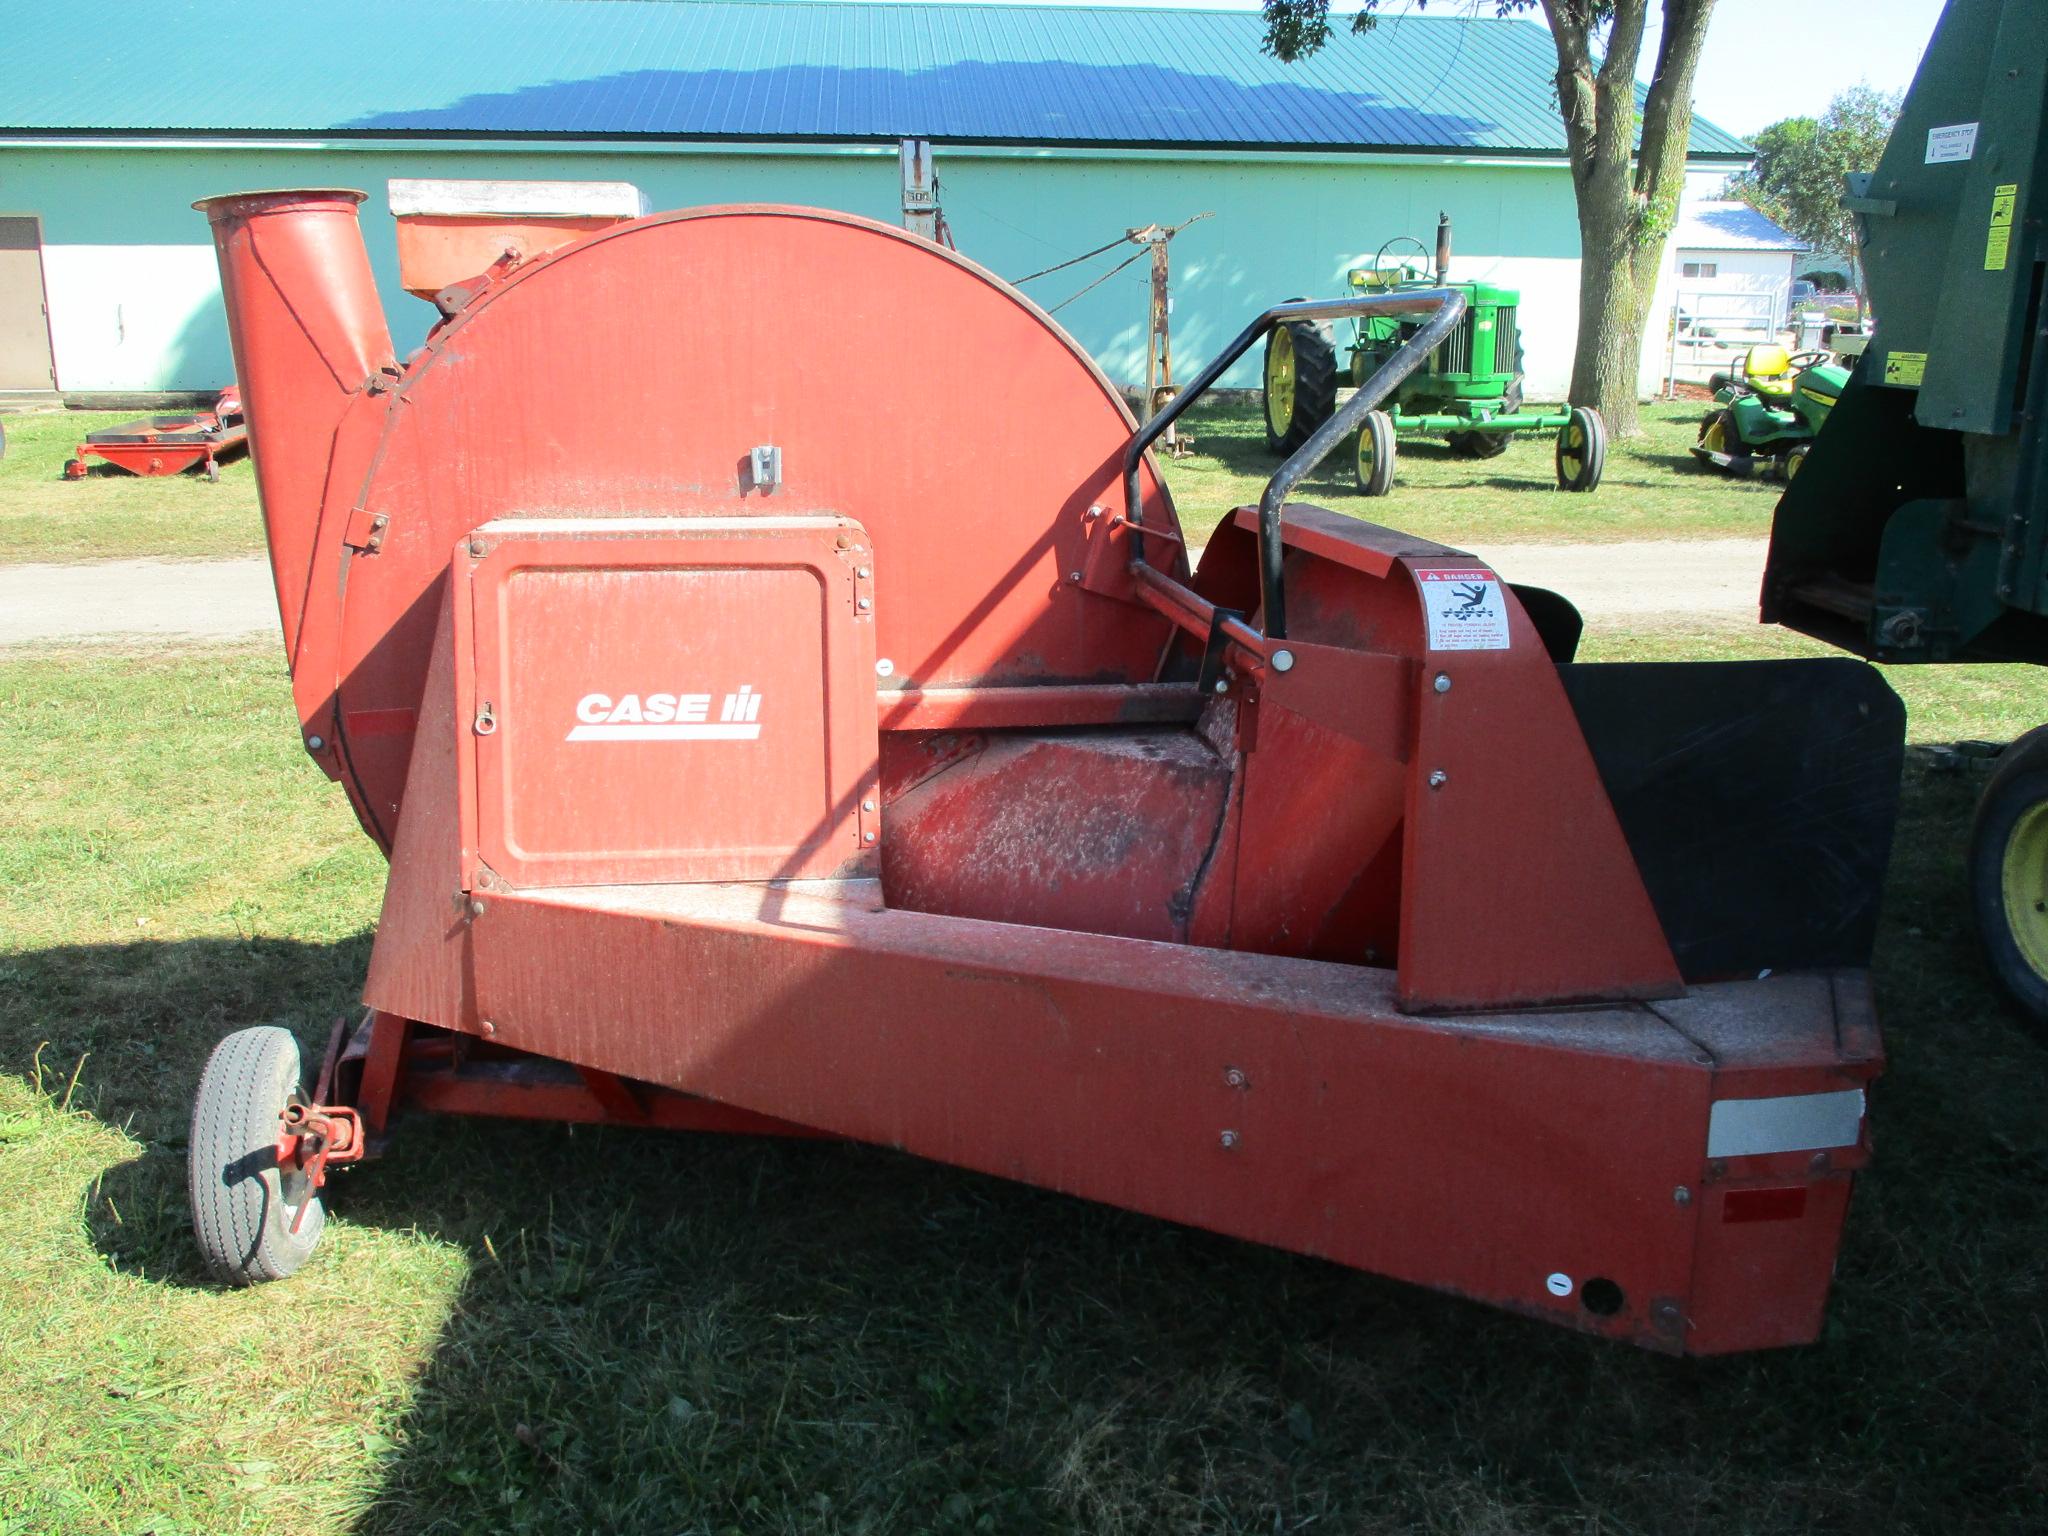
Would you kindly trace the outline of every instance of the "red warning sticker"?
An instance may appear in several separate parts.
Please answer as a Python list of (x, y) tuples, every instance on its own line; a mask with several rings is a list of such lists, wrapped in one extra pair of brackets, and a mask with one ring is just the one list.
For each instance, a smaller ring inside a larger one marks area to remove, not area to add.
[(1504, 649), (1510, 648), (1508, 613), (1500, 579), (1489, 569), (1475, 565), (1421, 569), (1414, 572), (1419, 583), (1426, 616), (1428, 648), (1433, 651)]

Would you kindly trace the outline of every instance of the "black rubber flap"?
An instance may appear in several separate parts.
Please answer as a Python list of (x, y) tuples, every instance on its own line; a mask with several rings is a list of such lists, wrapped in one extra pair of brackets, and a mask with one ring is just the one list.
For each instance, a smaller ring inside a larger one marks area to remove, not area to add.
[(1897, 811), (1904, 738), (1904, 706), (1875, 668), (1851, 659), (1563, 665), (1560, 674), (1682, 974), (1690, 982), (1758, 974), (1762, 971), (1869, 964)]

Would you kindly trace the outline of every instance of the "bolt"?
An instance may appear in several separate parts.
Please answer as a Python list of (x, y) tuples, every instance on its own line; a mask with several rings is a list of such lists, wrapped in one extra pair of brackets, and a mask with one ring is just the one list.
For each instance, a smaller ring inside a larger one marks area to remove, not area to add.
[(867, 843), (872, 843), (876, 841), (877, 835), (874, 831), (870, 830), (863, 834), (863, 841)]
[(496, 1033), (494, 1021), (486, 1019), (481, 1022), (481, 1033), (486, 1038), (492, 1038)]
[(1829, 1154), (1823, 1151), (1815, 1153), (1811, 1159), (1809, 1166), (1811, 1171), (1817, 1173), (1826, 1172), (1832, 1164)]
[(1238, 1144), (1239, 1136), (1237, 1131), (1230, 1129), (1225, 1129), (1220, 1134), (1219, 1140), (1222, 1147), (1226, 1149), (1232, 1149)]
[(1089, 508), (1086, 513), (1086, 519), (1092, 521), (1098, 519), (1103, 513), (1104, 509), (1101, 506), (1097, 505)]
[(889, 658), (878, 658), (875, 664), (875, 670), (878, 677), (886, 678), (892, 676), (895, 669), (893, 661)]
[(871, 568), (866, 566), (857, 567), (856, 574), (859, 579), (868, 579), (871, 574)]
[(1290, 650), (1282, 648), (1274, 651), (1271, 657), (1271, 665), (1276, 672), (1284, 673), (1290, 671), (1295, 663), (1295, 658)]
[(318, 733), (306, 736), (305, 742), (307, 749), (313, 752), (317, 752), (323, 749), (325, 745), (324, 739)]
[(871, 599), (863, 596), (857, 600), (857, 609), (864, 612), (870, 610), (872, 606)]
[(1068, 578), (1069, 583), (1074, 584), (1079, 584), (1083, 578), (1082, 574), (1079, 570), (1069, 571)]
[(874, 800), (870, 799), (864, 799), (862, 803), (861, 807), (864, 812), (873, 812), (876, 808)]
[(1441, 769), (1431, 770), (1427, 780), (1428, 787), (1432, 789), (1441, 789), (1448, 781), (1448, 773)]
[(472, 539), (468, 546), (468, 553), (473, 557), (482, 557), (486, 552), (486, 545), (482, 539)]
[(1437, 673), (1434, 678), (1432, 685), (1435, 692), (1439, 694), (1447, 693), (1451, 687), (1451, 680), (1447, 673)]
[(840, 533), (836, 539), (836, 548), (843, 550), (848, 549), (852, 547), (852, 540), (846, 533)]
[(1690, 1204), (1692, 1196), (1688, 1186), (1680, 1185), (1674, 1188), (1673, 1198), (1676, 1204), (1682, 1207)]
[(1226, 1085), (1233, 1088), (1240, 1089), (1247, 1087), (1248, 1080), (1245, 1073), (1240, 1069), (1233, 1067), (1225, 1071), (1224, 1078)]
[(477, 917), (483, 916), (487, 908), (482, 900), (472, 900), (469, 910), (472, 916)]
[(1218, 678), (1213, 686), (1213, 693), (1220, 695), (1227, 693), (1229, 685), (1228, 679), (1222, 678)]

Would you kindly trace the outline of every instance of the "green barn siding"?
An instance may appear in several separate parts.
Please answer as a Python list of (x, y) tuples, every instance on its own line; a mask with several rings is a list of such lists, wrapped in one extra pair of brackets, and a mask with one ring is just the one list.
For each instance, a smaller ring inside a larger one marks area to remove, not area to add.
[[(1003, 153), (938, 147), (945, 211), (962, 252), (1007, 278), (1020, 276), (1117, 237), (1125, 228), (1212, 212), (1173, 244), (1176, 356), (1186, 377), (1264, 304), (1298, 295), (1339, 293), (1347, 270), (1396, 233), (1431, 240), (1439, 208), (1456, 220), (1459, 274), (1522, 284), (1533, 388), (1568, 375), (1578, 239), (1569, 182), (1562, 167), (1531, 164), (1456, 165), (1420, 158), (1397, 162)], [(188, 206), (197, 197), (261, 187), (340, 185), (366, 189), (365, 235), (400, 350), (414, 345), (434, 318), (431, 308), (400, 290), (383, 182), (397, 176), (633, 181), (656, 209), (735, 201), (791, 202), (843, 209), (894, 222), (898, 215), (895, 154), (682, 149), (656, 153), (562, 150), (64, 147), (0, 147), (0, 211), (42, 214), (60, 380), (65, 389), (204, 389), (232, 373), (204, 218)], [(1146, 262), (1140, 261), (1061, 310), (1058, 317), (1120, 382), (1143, 379)], [(836, 295), (829, 274), (790, 298), (783, 326), (794, 354), (807, 326), (829, 324)], [(1043, 304), (1057, 304), (1114, 263), (1105, 257), (1033, 282), (1026, 290)], [(1254, 384), (1257, 370), (1248, 362), (1227, 383)]]

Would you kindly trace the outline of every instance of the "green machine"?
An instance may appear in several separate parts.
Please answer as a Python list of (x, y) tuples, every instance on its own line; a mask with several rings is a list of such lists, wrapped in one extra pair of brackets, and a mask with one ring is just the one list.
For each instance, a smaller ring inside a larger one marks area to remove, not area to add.
[[(2039, 0), (1949, 0), (1876, 172), (1853, 178), (1843, 205), (1856, 217), (1878, 326), (1776, 512), (1762, 598), (1762, 617), (1885, 662), (2048, 661), (2048, 312), (2044, 314), (2044, 214), (2048, 214), (2048, 7)], [(1988, 958), (2000, 980), (2037, 1025), (2048, 1026), (2048, 726), (2007, 746), (1978, 806), (1969, 855), (1971, 898)]]
[[(1370, 265), (1350, 270), (1351, 287), (1373, 293), (1453, 287), (1466, 297), (1466, 316), (1420, 368), (1395, 388), (1390, 410), (1368, 412), (1360, 431), (1355, 456), (1357, 483), (1365, 495), (1386, 495), (1394, 480), (1396, 433), (1445, 435), (1454, 454), (1488, 459), (1504, 452), (1515, 433), (1556, 432), (1555, 471), (1561, 489), (1591, 492), (1600, 482), (1606, 454), (1606, 431), (1598, 413), (1587, 406), (1535, 412), (1523, 407), (1523, 351), (1517, 324), (1518, 292), (1483, 282), (1448, 282), (1452, 223), (1440, 214), (1432, 276), (1430, 252), (1419, 239), (1404, 235), (1385, 242)], [(1272, 331), (1264, 358), (1263, 401), (1268, 450), (1290, 454), (1334, 413), (1340, 376), (1336, 339), (1326, 324), (1299, 322)], [(1360, 386), (1419, 330), (1421, 321), (1402, 316), (1372, 316), (1354, 321), (1342, 382)], [(1399, 252), (1403, 245), (1414, 245), (1417, 256)]]
[(1813, 351), (1790, 354), (1779, 344), (1752, 345), (1730, 375), (1713, 375), (1714, 403), (1702, 419), (1694, 455), (1729, 472), (1746, 473), (1762, 466), (1789, 481), (1802, 469), (1812, 442), (1847, 383), (1848, 370), (1831, 352)]

